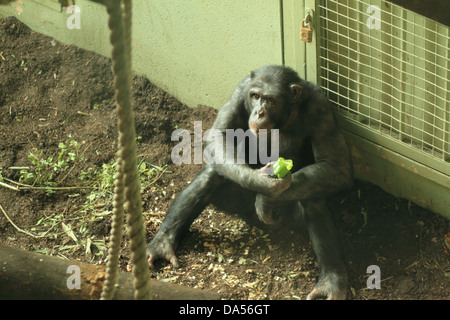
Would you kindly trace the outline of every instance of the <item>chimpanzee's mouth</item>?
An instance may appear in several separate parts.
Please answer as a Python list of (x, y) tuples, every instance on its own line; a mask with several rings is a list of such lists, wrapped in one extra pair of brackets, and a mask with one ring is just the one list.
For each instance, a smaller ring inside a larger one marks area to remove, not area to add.
[(257, 124), (252, 121), (249, 121), (249, 127), (253, 133), (254, 132), (257, 136), (264, 134), (270, 135), (270, 131), (275, 128), (274, 127), (273, 124), (269, 121), (265, 121), (257, 123)]
[(251, 122), (250, 125), (250, 129), (253, 134), (257, 136), (263, 136), (265, 135), (270, 136), (272, 128), (272, 127), (267, 128), (259, 126), (254, 126)]

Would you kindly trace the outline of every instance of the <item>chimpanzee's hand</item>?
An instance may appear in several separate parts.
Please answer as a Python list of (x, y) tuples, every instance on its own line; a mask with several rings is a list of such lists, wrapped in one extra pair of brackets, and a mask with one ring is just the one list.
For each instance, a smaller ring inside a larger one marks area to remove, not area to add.
[(148, 263), (150, 268), (154, 268), (154, 261), (160, 258), (169, 261), (175, 268), (179, 268), (179, 263), (177, 258), (175, 254), (175, 248), (171, 241), (171, 237), (164, 233), (159, 232), (151, 242), (147, 246)]
[(273, 162), (270, 162), (263, 167), (259, 169), (260, 174), (262, 175), (266, 175), (270, 176), (274, 174), (272, 164), (273, 166)]
[(260, 174), (266, 180), (264, 185), (267, 185), (267, 190), (261, 192), (269, 197), (276, 198), (282, 193), (289, 188), (292, 182), (292, 173), (290, 172), (284, 177), (280, 179), (271, 177), (269, 176), (273, 173), (272, 166), (273, 163), (271, 162), (264, 167), (258, 170)]

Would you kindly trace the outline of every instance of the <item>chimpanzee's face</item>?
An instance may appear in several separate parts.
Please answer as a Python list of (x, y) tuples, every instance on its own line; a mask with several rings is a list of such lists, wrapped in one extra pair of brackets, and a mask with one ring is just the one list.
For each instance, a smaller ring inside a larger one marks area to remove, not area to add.
[(251, 113), (249, 119), (249, 127), (258, 134), (260, 129), (266, 129), (270, 132), (270, 129), (276, 128), (277, 121), (284, 108), (284, 99), (275, 89), (273, 85), (266, 83), (255, 83), (250, 89), (248, 95), (248, 104), (251, 108)]
[(254, 79), (251, 84), (248, 92), (247, 105), (251, 110), (249, 121), (249, 128), (258, 134), (260, 129), (266, 129), (269, 134), (271, 129), (280, 129), (289, 117), (292, 109), (292, 104), (298, 101), (301, 93), (301, 86), (294, 84), (290, 85), (285, 88), (282, 86), (281, 81), (269, 81), (266, 79)]

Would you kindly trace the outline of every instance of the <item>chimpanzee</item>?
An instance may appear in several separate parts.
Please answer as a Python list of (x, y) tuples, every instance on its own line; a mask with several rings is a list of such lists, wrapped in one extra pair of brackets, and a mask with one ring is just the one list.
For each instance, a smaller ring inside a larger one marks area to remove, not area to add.
[[(213, 203), (219, 210), (236, 213), (245, 218), (257, 217), (266, 224), (274, 226), (291, 225), (303, 225), (308, 231), (320, 268), (320, 278), (308, 298), (345, 299), (347, 288), (347, 274), (340, 241), (332, 216), (325, 203), (326, 199), (334, 193), (352, 187), (353, 175), (350, 152), (345, 140), (337, 125), (331, 102), (321, 92), (319, 87), (300, 78), (295, 71), (287, 67), (269, 65), (253, 71), (240, 82), (227, 103), (221, 108), (213, 125), (214, 129), (225, 137), (226, 129), (249, 129), (258, 136), (260, 132), (265, 132), (270, 136), (272, 130), (278, 129), (279, 156), (293, 160), (294, 165), (292, 173), (283, 178), (274, 178), (266, 173), (272, 163), (249, 164), (230, 161), (217, 161), (205, 164), (191, 183), (176, 197), (168, 211), (164, 221), (155, 237), (147, 246), (150, 268), (156, 259), (161, 258), (168, 260), (177, 268), (179, 263), (175, 253), (182, 237), (206, 206)], [(229, 160), (230, 156), (225, 151), (222, 156)], [(217, 143), (217, 137), (210, 143)]]

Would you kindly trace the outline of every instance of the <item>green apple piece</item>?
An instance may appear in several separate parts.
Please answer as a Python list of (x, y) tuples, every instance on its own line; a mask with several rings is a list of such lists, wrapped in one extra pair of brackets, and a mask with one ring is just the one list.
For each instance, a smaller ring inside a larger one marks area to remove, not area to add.
[(281, 157), (276, 161), (272, 164), (274, 174), (277, 178), (281, 178), (285, 177), (292, 168), (293, 166), (293, 161), (289, 159), (285, 159)]

